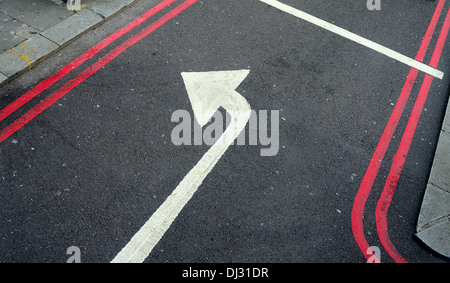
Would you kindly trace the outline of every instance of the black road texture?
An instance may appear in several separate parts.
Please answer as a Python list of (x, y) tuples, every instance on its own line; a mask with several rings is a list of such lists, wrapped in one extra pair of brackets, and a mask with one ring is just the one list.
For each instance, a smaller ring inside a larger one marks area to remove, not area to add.
[[(253, 110), (279, 110), (279, 152), (274, 156), (260, 156), (261, 145), (231, 145), (145, 262), (366, 262), (365, 258), (354, 239), (351, 220), (352, 207), (362, 179), (405, 82), (410, 67), (328, 31), (287, 14), (256, 0), (208, 0), (197, 2), (114, 59), (10, 137), (0, 144), (0, 262), (66, 262), (68, 246), (80, 247), (82, 262), (110, 262), (161, 204), (208, 149), (208, 145), (175, 146), (170, 139), (175, 123), (170, 121), (175, 110), (193, 111), (180, 73), (249, 69), (251, 73), (236, 90), (246, 98)], [(414, 238), (415, 228), (449, 94), (450, 48), (445, 46), (438, 69), (445, 73), (444, 80), (434, 79), (388, 214), (389, 234), (397, 250), (410, 262), (444, 262)], [(287, 4), (411, 57), (415, 57), (436, 7), (437, 1), (409, 0), (382, 0), (381, 10), (368, 11), (365, 1), (282, 0)], [(140, 1), (104, 24), (89, 32), (0, 90), (0, 104), (2, 108), (97, 43), (161, 1)], [(371, 245), (381, 247), (381, 262), (394, 262), (380, 244), (375, 224), (375, 207), (424, 76), (420, 72), (367, 202), (364, 218), (365, 236)], [(3, 128), (112, 49), (182, 1), (178, 1), (111, 45), (0, 123)], [(424, 61), (429, 62), (443, 20), (442, 16)]]

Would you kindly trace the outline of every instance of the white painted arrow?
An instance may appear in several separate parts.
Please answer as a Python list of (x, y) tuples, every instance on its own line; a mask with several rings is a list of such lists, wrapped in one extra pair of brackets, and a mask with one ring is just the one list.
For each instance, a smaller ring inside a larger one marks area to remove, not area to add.
[(159, 241), (175, 219), (200, 186), (205, 178), (244, 128), (250, 118), (251, 108), (245, 98), (235, 91), (236, 87), (249, 75), (249, 70), (237, 70), (239, 71), (197, 72), (181, 73), (193, 108), (195, 117), (200, 125), (204, 126), (219, 108), (223, 107), (231, 116), (231, 122), (223, 134), (179, 184), (172, 193), (128, 243), (111, 262), (116, 263), (141, 263), (148, 257), (154, 247)]

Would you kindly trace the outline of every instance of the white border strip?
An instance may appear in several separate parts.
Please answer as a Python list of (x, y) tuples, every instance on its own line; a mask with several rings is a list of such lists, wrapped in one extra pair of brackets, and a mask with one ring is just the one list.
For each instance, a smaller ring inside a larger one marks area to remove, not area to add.
[(280, 10), (318, 26), (343, 37), (367, 47), (416, 69), (439, 79), (443, 79), (444, 73), (421, 62), (410, 58), (395, 51), (344, 29), (311, 15), (282, 3), (276, 0), (258, 0)]

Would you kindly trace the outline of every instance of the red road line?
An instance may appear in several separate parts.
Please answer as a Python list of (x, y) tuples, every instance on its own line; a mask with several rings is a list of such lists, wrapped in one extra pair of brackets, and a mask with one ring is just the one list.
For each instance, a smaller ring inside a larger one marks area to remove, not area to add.
[(78, 85), (127, 49), (154, 31), (168, 21), (199, 0), (187, 0), (148, 26), (137, 34), (121, 44), (100, 59), (70, 81), (54, 92), (15, 121), (1, 131), (0, 132), (0, 143), (2, 142), (29, 122), (38, 115), (53, 104)]
[(74, 60), (43, 81), (8, 105), (4, 109), (0, 110), (0, 122), (42, 92), (89, 59), (119, 38), (135, 28), (154, 15), (172, 3), (177, 0), (165, 0), (149, 10), (122, 28), (107, 37)]
[[(397, 262), (401, 263), (406, 261), (395, 248), (389, 237), (387, 223), (387, 212), (390, 205), (408, 153), (415, 132), (425, 103), (433, 80), (433, 77), (426, 74), (410, 117), (400, 144), (393, 160), (390, 172), (388, 176), (382, 193), (377, 205), (376, 212), (377, 231), (382, 244), (391, 257)], [(450, 9), (449, 9), (431, 59), (430, 66), (437, 67), (449, 30), (450, 24)]]
[[(365, 206), (374, 182), (386, 152), (404, 109), (419, 71), (417, 69), (411, 68), (398, 100), (382, 135), (364, 176), (357, 194), (354, 201), (351, 218), (353, 235), (361, 251), (367, 259), (374, 256), (368, 252), (370, 247), (364, 235), (363, 224), (363, 217)], [(443, 9), (446, 0), (440, 0), (434, 13), (415, 59), (422, 62), (423, 60)]]

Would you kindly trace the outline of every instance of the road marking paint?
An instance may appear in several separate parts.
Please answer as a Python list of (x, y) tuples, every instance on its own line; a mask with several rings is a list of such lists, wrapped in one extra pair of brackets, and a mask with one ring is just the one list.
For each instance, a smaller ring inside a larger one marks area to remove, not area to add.
[(15, 56), (21, 60), (29, 66), (33, 64), (34, 60), (33, 62), (30, 57), (20, 51), (24, 51), (30, 53), (35, 53), (36, 51), (34, 48), (28, 45), (24, 42), (22, 42), (16, 47), (14, 47), (6, 51), (5, 58), (7, 59), (11, 56)]
[[(391, 257), (397, 262), (406, 262), (406, 261), (395, 248), (389, 237), (387, 221), (387, 212), (390, 205), (408, 153), (411, 144), (425, 103), (434, 77), (426, 74), (420, 90), (412, 111), (399, 146), (397, 151), (393, 159), (390, 171), (380, 198), (377, 204), (376, 210), (376, 214), (377, 231), (382, 244)], [(431, 66), (437, 67), (450, 27), (450, 9), (449, 9), (442, 28), (434, 51), (430, 63)]]
[[(353, 235), (362, 253), (368, 258), (366, 252), (370, 246), (365, 238), (363, 226), (363, 218), (365, 206), (374, 182), (386, 152), (409, 97), (418, 74), (418, 69), (411, 68), (396, 105), (395, 106), (381, 137), (369, 164), (368, 168), (364, 176), (354, 201), (351, 218)], [(423, 61), (432, 37), (434, 33), (444, 6), (446, 0), (440, 0), (433, 15), (416, 57), (416, 60)]]
[(271, 6), (322, 28), (355, 42), (367, 47), (382, 54), (405, 64), (409, 66), (433, 76), (442, 80), (444, 73), (423, 63), (408, 57), (391, 49), (374, 42), (323, 20), (299, 10), (275, 0), (258, 0)]
[(127, 49), (154, 31), (165, 23), (190, 6), (199, 0), (187, 0), (151, 24), (129, 39), (118, 46), (89, 67), (67, 83), (47, 97), (31, 109), (2, 130), (0, 132), (0, 143), (2, 142), (29, 122), (61, 98), (66, 94), (104, 66)]
[(172, 3), (177, 0), (165, 0), (149, 10), (119, 30), (105, 38), (97, 44), (68, 64), (46, 79), (24, 94), (8, 105), (0, 111), (0, 121), (1, 121), (10, 115), (32, 99), (48, 88), (89, 59), (101, 51), (113, 42), (135, 28), (154, 15)]
[(251, 109), (245, 98), (234, 90), (248, 76), (249, 70), (241, 70), (239, 71), (229, 71), (198, 73), (182, 73), (186, 88), (197, 120), (200, 125), (204, 126), (218, 109), (222, 106), (232, 116), (231, 121), (226, 130), (189, 173), (183, 179), (171, 194), (112, 261), (112, 263), (141, 263), (146, 259), (181, 211), (225, 152), (245, 127), (250, 117)]

